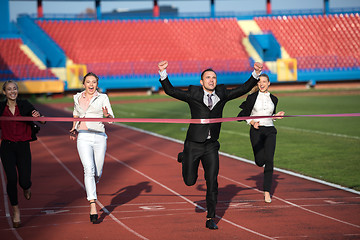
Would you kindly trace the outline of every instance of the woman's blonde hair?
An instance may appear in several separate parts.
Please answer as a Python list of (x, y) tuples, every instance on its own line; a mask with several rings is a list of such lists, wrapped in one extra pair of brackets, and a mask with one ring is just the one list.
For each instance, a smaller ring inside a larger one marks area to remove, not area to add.
[(257, 85), (255, 85), (249, 92), (249, 94), (251, 94), (258, 91), (259, 89)]
[(2, 90), (5, 91), (6, 87), (9, 83), (13, 83), (16, 87), (18, 89), (19, 89), (17, 83), (16, 82), (12, 80), (9, 80), (5, 82), (4, 83), (2, 87)]

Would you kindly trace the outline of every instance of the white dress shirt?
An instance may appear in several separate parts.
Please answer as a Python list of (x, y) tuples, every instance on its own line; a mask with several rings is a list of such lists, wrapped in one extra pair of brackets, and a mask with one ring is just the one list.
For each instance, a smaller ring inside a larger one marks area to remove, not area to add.
[[(211, 110), (212, 110), (215, 105), (220, 101), (220, 99), (216, 94), (214, 90), (211, 97), (211, 98), (213, 102), (213, 104)], [(165, 80), (168, 75), (166, 71), (166, 69), (162, 70), (164, 71), (159, 71), (160, 76), (160, 80), (162, 81)], [(204, 94), (203, 101), (206, 106), (210, 105), (208, 103), (208, 96), (206, 95), (210, 94), (208, 92), (204, 90)]]
[[(275, 107), (270, 97), (270, 93), (269, 92), (265, 93), (259, 91), (258, 95), (251, 113), (250, 116), (271, 116), (273, 115), (274, 107)], [(258, 122), (260, 126), (274, 126), (272, 118), (262, 118), (260, 119), (250, 119), (246, 120), (249, 125), (252, 120)]]
[[(216, 104), (220, 101), (220, 98), (215, 94), (215, 90), (214, 90), (210, 97), (211, 97), (212, 101), (212, 105), (210, 109), (211, 110), (213, 109)], [(204, 94), (203, 101), (206, 106), (209, 106), (209, 100), (208, 96), (210, 93), (208, 93), (208, 92), (204, 90)], [(207, 139), (210, 139), (211, 137), (210, 129), (208, 135)]]
[[(93, 96), (93, 97), (90, 101), (89, 105), (87, 109), (83, 109), (80, 105), (79, 100), (84, 92), (80, 92), (73, 96), (74, 98), (74, 105), (73, 116), (77, 116), (81, 118), (103, 118), (103, 112), (102, 107), (107, 107), (108, 113), (114, 118), (114, 114), (111, 107), (109, 99), (107, 95), (102, 93), (99, 93)], [(103, 123), (101, 122), (85, 122), (86, 126), (89, 131), (104, 132), (105, 132), (105, 128)], [(75, 126), (76, 130), (78, 128), (79, 122), (77, 122)]]
[[(209, 110), (212, 110), (216, 104), (220, 101), (220, 99), (216, 94), (214, 89), (213, 93), (211, 93), (211, 95), (212, 103), (213, 103), (211, 109)], [(208, 92), (204, 90), (204, 94), (203, 101), (206, 106), (209, 106), (208, 95), (209, 93)]]
[[(215, 91), (214, 91), (212, 96), (211, 96), (213, 103), (211, 110), (212, 110), (215, 105), (220, 101), (220, 99), (215, 93)], [(162, 71), (159, 70), (160, 80), (162, 81), (166, 79), (168, 75), (166, 71), (166, 69), (165, 69)], [(204, 94), (203, 101), (206, 106), (208, 106), (208, 98), (207, 94), (210, 94), (204, 90)], [(258, 74), (257, 75), (255, 69), (252, 73), (252, 75), (255, 79), (259, 79), (259, 75), (262, 73)], [(209, 133), (208, 140), (210, 137), (210, 131)], [(270, 101), (272, 104), (271, 98)], [(249, 121), (248, 122), (249, 124)]]

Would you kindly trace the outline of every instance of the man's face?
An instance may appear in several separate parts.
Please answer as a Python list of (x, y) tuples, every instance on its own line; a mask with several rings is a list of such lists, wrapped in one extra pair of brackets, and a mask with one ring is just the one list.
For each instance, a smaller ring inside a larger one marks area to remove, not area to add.
[(203, 74), (203, 78), (200, 81), (201, 84), (204, 90), (211, 93), (213, 92), (217, 84), (217, 78), (215, 72), (211, 71), (207, 71)]
[(265, 93), (267, 92), (270, 85), (270, 81), (266, 78), (268, 77), (262, 76), (261, 76), (259, 80), (257, 85), (258, 85), (260, 91)]

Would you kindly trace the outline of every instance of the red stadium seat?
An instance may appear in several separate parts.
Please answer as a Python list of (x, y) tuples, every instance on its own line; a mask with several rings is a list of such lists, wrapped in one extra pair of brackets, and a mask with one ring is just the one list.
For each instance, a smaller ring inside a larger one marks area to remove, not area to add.
[[(53, 38), (71, 60), (77, 63), (86, 64), (92, 68), (94, 72), (104, 71), (101, 64), (112, 63), (118, 63), (120, 67), (124, 63), (132, 63), (134, 73), (157, 74), (152, 65), (147, 68), (146, 64), (154, 64), (163, 59), (171, 61), (183, 62), (177, 65), (176, 70), (186, 73), (200, 72), (202, 66), (207, 66), (206, 62), (210, 60), (221, 69), (225, 69), (223, 62), (235, 59), (248, 61), (249, 57), (240, 41), (245, 35), (238, 25), (236, 19), (174, 19), (176, 20), (115, 21), (37, 21), (38, 25)], [(116, 71), (106, 71), (115, 75), (130, 71), (128, 69), (124, 71), (118, 66)], [(214, 35), (208, 36), (208, 29), (213, 29)], [(59, 31), (59, 29), (66, 29), (66, 31)]]
[[(333, 68), (354, 66), (354, 63), (360, 61), (360, 19), (359, 14), (342, 15), (317, 16), (279, 17), (271, 17), (255, 18), (255, 20), (263, 31), (272, 31), (279, 42), (291, 56), (298, 59), (298, 69), (319, 68)], [(353, 60), (346, 65), (344, 60), (338, 61), (336, 56), (343, 56)], [(321, 58), (314, 58), (311, 56), (318, 56)]]
[(10, 76), (14, 79), (41, 79), (45, 78), (52, 79), (57, 79), (48, 69), (44, 70), (39, 69), (28, 57), (20, 48), (20, 45), (23, 44), (22, 39), (0, 39), (0, 58), (2, 59), (1, 63), (2, 67), (0, 67), (10, 73), (6, 76)]

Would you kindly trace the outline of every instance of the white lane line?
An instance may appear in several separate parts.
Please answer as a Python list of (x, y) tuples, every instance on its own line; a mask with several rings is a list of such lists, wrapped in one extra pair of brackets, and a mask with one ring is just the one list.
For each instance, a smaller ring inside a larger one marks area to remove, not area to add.
[[(290, 239), (295, 237), (293, 236), (277, 236), (279, 237), (275, 237), (275, 239)], [(296, 238), (301, 238), (299, 239), (303, 238), (304, 239), (308, 239), (312, 236), (304, 235), (300, 235), (296, 236)]]
[(342, 200), (351, 199), (349, 200), (354, 199), (359, 199), (360, 197), (334, 197), (318, 198), (311, 197), (307, 198), (289, 198), (285, 200), (292, 201), (299, 201), (316, 200), (331, 200), (329, 199), (336, 200)]
[[(168, 111), (165, 112), (164, 110), (156, 108), (145, 108), (133, 105), (120, 104), (120, 115), (124, 115), (121, 112), (122, 112), (124, 108), (126, 112), (127, 110), (129, 113), (129, 111), (134, 115), (144, 115), (138, 113), (132, 112), (130, 111), (137, 110), (141, 110), (142, 112), (159, 113), (160, 115), (166, 113), (166, 114), (170, 114), (176, 117), (184, 117), (184, 113), (183, 112), (175, 111), (168, 112)], [(189, 116), (191, 115), (187, 114), (188, 117), (191, 117)]]
[[(149, 203), (145, 202), (147, 203), (134, 203), (118, 204), (120, 205), (115, 204), (109, 205), (112, 206), (135, 206), (154, 205), (172, 205), (187, 204), (184, 202), (165, 202)], [(71, 206), (61, 207), (53, 206), (52, 205), (51, 210), (62, 209), (75, 209), (84, 208), (88, 208), (88, 205), (78, 205), (76, 206)], [(33, 207), (35, 208), (22, 208), (22, 209), (27, 211), (36, 210), (44, 211), (47, 210), (43, 208), (39, 208)], [(155, 196), (153, 195), (141, 195), (144, 196)]]
[[(341, 185), (330, 183), (323, 180), (318, 179), (310, 177), (297, 173), (279, 168), (274, 167), (274, 170), (293, 176), (315, 182), (325, 185), (330, 186), (335, 188), (353, 193), (360, 195), (360, 191), (356, 191), (356, 190), (341, 186)], [(184, 144), (184, 142), (176, 139), (165, 136), (155, 133), (141, 129), (135, 127), (129, 126), (119, 123), (115, 123), (115, 125), (119, 125), (119, 126), (133, 130), (139, 132), (164, 139), (174, 142), (182, 144)], [(226, 156), (233, 159), (255, 165), (254, 161), (249, 160), (244, 158), (233, 155), (227, 153), (219, 152), (220, 155)]]
[[(344, 134), (340, 134), (328, 132), (324, 132), (315, 130), (311, 130), (305, 129), (297, 128), (282, 126), (275, 126), (280, 129), (284, 129), (294, 131), (309, 133), (314, 134), (319, 134), (328, 136), (337, 137), (343, 138), (350, 139), (360, 140), (360, 137), (356, 136), (352, 136)], [(230, 134), (238, 135), (242, 136), (249, 137), (249, 134), (245, 134), (245, 133), (228, 130), (221, 130), (221, 132), (224, 132)]]
[[(127, 217), (121, 217), (118, 219), (122, 220), (135, 219), (140, 218), (138, 219), (149, 218), (159, 217), (168, 216), (179, 216), (179, 213), (169, 213), (167, 214), (160, 214), (162, 215), (155, 214), (139, 216)], [(42, 224), (40, 225), (31, 225), (33, 226), (27, 225), (20, 228), (23, 229), (45, 228), (49, 226), (59, 226), (59, 224)], [(62, 226), (65, 225), (84, 224), (84, 223), (86, 224), (89, 222), (87, 221), (68, 221), (61, 224)], [(193, 213), (194, 212), (184, 213), (183, 212), (180, 214), (184, 215), (185, 214), (192, 215)], [(113, 221), (110, 219), (104, 219), (103, 222), (108, 222)], [(34, 215), (37, 216), (39, 215)], [(3, 229), (6, 230), (8, 229)]]
[(248, 138), (249, 136), (249, 134), (241, 133), (243, 132), (238, 132), (227, 130), (221, 130), (221, 132), (228, 133), (228, 134), (232, 134), (241, 136), (246, 137)]
[(360, 236), (360, 234), (356, 234), (358, 233), (354, 234), (344, 234), (344, 236), (353, 237)]
[[(309, 133), (315, 134), (319, 134), (328, 136), (344, 138), (349, 139), (360, 140), (360, 137), (343, 134), (333, 133), (329, 132), (325, 132), (314, 130), (304, 129), (291, 127), (281, 126), (275, 126), (280, 129), (284, 129), (294, 131)], [(230, 134), (237, 135), (245, 137), (249, 137), (249, 134), (247, 133), (238, 132), (229, 130), (222, 129), (221, 132), (222, 132)]]
[[(326, 218), (342, 223), (348, 225), (358, 228), (360, 228), (360, 226), (355, 224), (350, 223), (324, 214), (311, 210), (304, 207), (291, 202), (281, 198), (277, 197), (274, 194), (273, 198), (274, 198), (285, 203), (311, 213)], [(218, 176), (221, 177), (227, 180), (235, 183), (246, 187), (262, 193), (263, 192), (259, 190), (252, 187), (248, 185), (232, 179), (221, 175)]]
[[(297, 173), (286, 170), (280, 168), (274, 167), (274, 170), (280, 172), (293, 176), (322, 184), (328, 186), (342, 190), (353, 193), (359, 195), (360, 195), (360, 192), (353, 189), (348, 188), (337, 184), (327, 182), (323, 180), (322, 180), (307, 176)], [(255, 162), (250, 160), (233, 155), (225, 153), (219, 153), (222, 155), (233, 159), (236, 160), (248, 163), (254, 165), (255, 165)]]
[[(318, 212), (316, 212), (301, 206), (293, 203), (284, 199), (274, 196), (272, 197), (275, 198), (288, 204), (301, 209), (308, 212), (327, 218), (344, 224), (352, 226), (358, 228), (360, 228), (360, 226), (355, 224), (354, 224), (334, 218)], [(141, 145), (137, 143), (124, 138), (122, 138), (116, 135), (113, 135), (117, 138), (124, 139), (122, 140), (127, 141), (144, 148), (154, 152), (158, 153), (162, 155), (167, 155), (169, 158), (176, 159), (176, 158), (152, 149), (146, 146)], [(219, 177), (226, 179), (229, 181), (234, 182), (241, 185), (248, 187), (246, 188), (251, 188), (254, 190), (262, 193), (263, 192), (259, 190), (251, 187), (251, 186), (241, 183), (237, 181), (224, 176), (219, 174)], [(247, 162), (251, 162), (253, 165), (253, 162), (245, 159), (246, 161)], [(226, 222), (228, 221), (226, 219), (222, 219)], [(231, 156), (228, 154), (223, 154), (226, 155)], [(273, 169), (277, 170), (276, 168)]]
[[(170, 202), (159, 205), (151, 205), (151, 203), (127, 204), (114, 204), (109, 206), (115, 207), (117, 210), (112, 211), (112, 213), (143, 213), (156, 212), (158, 213), (170, 211), (170, 212), (181, 211), (181, 213), (175, 213), (178, 214), (188, 214), (193, 211), (193, 208), (188, 207), (184, 206), (183, 208), (173, 207), (174, 204), (178, 206), (178, 203)], [(219, 201), (216, 209), (231, 209), (239, 211), (244, 211), (258, 209), (280, 209), (291, 208), (294, 207), (285, 203), (283, 205), (277, 204), (273, 204), (265, 206), (263, 205), (253, 205), (253, 203), (263, 202), (263, 200), (252, 200), (250, 201)], [(71, 209), (88, 208), (88, 206), (72, 206), (70, 207), (64, 208), (60, 211), (53, 210), (61, 207), (52, 207), (48, 210), (41, 208), (22, 208), (23, 211), (40, 210), (38, 214), (22, 214), (22, 216), (30, 217), (31, 216), (40, 216), (51, 215), (55, 214), (64, 216), (79, 215), (84, 215), (80, 212), (72, 212)], [(332, 208), (335, 206), (330, 203), (320, 203), (316, 204), (302, 204), (299, 206), (306, 207), (315, 207)], [(344, 206), (359, 206), (358, 203), (338, 203), (335, 205)], [(197, 201), (197, 203), (205, 203), (205, 201)], [(141, 218), (141, 215), (137, 216), (134, 216), (134, 218)], [(189, 203), (187, 202), (181, 202), (182, 205)], [(124, 217), (118, 217), (118, 219), (124, 219)], [(131, 209), (131, 207), (136, 207), (135, 209)], [(159, 216), (162, 214), (158, 214)]]
[(303, 129), (290, 127), (282, 126), (277, 126), (277, 128), (290, 130), (303, 132), (310, 133), (325, 135), (329, 136), (345, 138), (350, 139), (360, 140), (360, 137), (347, 135), (343, 134), (339, 134), (335, 133), (325, 132), (314, 130)]
[[(10, 212), (8, 201), (8, 196), (6, 191), (5, 178), (4, 171), (1, 163), (0, 171), (1, 178), (2, 184), (3, 193), (4, 203), (5, 214), (8, 223), (11, 228), (12, 233), (15, 235), (16, 239), (21, 240), (22, 240), (22, 238), (19, 234), (16, 229), (12, 227), (12, 221), (11, 217)], [(0, 161), (1, 162), (1, 158)]]
[[(53, 157), (69, 174), (84, 190), (85, 192), (85, 187), (76, 177), (70, 170), (70, 169), (66, 167), (64, 163), (52, 152), (40, 138), (38, 138), (38, 140), (43, 146)], [(96, 200), (97, 204), (116, 222), (127, 230), (135, 235), (140, 238), (145, 240), (146, 239), (147, 240), (147, 238), (138, 233), (123, 223), (110, 213), (99, 200)]]
[[(106, 152), (106, 155), (113, 159), (115, 161), (121, 164), (142, 176), (157, 184), (167, 190), (174, 194), (176, 196), (181, 198), (187, 202), (204, 211), (206, 211), (206, 209), (195, 203), (189, 199), (180, 194), (163, 184), (154, 179), (142, 172), (134, 168), (110, 154)], [(130, 140), (119, 136), (114, 134), (113, 136), (122, 140), (146, 149), (169, 158), (175, 159), (175, 157), (173, 157), (165, 153), (158, 151), (146, 146)], [(243, 226), (237, 224), (224, 218), (219, 217), (221, 216), (215, 216), (218, 218), (225, 222), (226, 222), (236, 227), (244, 230), (267, 239), (273, 239), (273, 238), (260, 233), (252, 230)]]
[[(345, 188), (339, 185), (328, 183), (324, 181), (305, 176), (285, 170), (274, 168), (275, 170), (289, 174), (295, 176), (309, 180), (317, 182), (340, 189), (358, 194), (360, 194), (360, 192), (351, 189)], [(280, 198), (273, 196), (273, 197), (290, 205), (304, 210), (323, 217), (327, 218), (349, 225), (360, 228), (360, 226), (343, 221), (311, 210), (295, 204)], [(154, 133), (144, 130), (122, 124), (116, 124), (126, 128), (128, 128), (140, 132), (146, 133), (150, 135), (159, 137), (165, 139), (180, 143), (184, 143), (183, 142), (169, 137), (165, 137), (159, 134)], [(219, 153), (222, 155), (253, 164), (253, 161), (238, 157), (229, 154), (223, 153)], [(138, 144), (135, 142), (129, 141), (134, 144), (155, 152), (173, 159), (177, 159), (164, 153), (157, 151), (145, 146)], [(251, 187), (245, 184), (239, 183), (239, 182), (221, 175), (218, 177), (222, 177), (230, 181), (235, 182), (241, 185), (251, 188)], [(243, 227), (229, 221), (223, 218), (224, 221), (243, 229)], [(189, 200), (185, 200), (201, 209), (205, 209), (193, 203)], [(262, 191), (252, 188), (260, 193)], [(126, 164), (124, 163), (119, 160), (120, 164)], [(126, 141), (128, 139), (120, 138)], [(120, 137), (114, 135), (118, 138)], [(251, 231), (253, 230), (248, 229)]]

